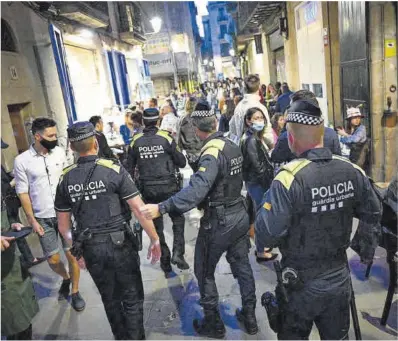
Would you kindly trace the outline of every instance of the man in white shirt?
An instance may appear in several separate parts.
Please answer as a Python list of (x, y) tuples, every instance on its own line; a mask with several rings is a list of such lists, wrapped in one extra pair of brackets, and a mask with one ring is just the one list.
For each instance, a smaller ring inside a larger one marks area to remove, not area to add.
[(167, 105), (162, 108), (163, 112), (163, 115), (161, 123), (159, 129), (167, 131), (171, 133), (173, 137), (175, 137), (177, 133), (177, 129), (178, 119), (173, 112), (171, 107)]
[(253, 108), (257, 108), (261, 110), (264, 114), (266, 119), (266, 124), (264, 138), (265, 142), (271, 150), (273, 146), (273, 137), (272, 128), (267, 108), (262, 104), (260, 102), (259, 90), (260, 84), (260, 80), (258, 76), (253, 74), (251, 74), (246, 77), (244, 81), (246, 92), (243, 99), (237, 106), (235, 109), (234, 114), (229, 124), (230, 137), (235, 143), (239, 145), (240, 140), (243, 134), (244, 126), (244, 117), (248, 109)]
[(65, 152), (62, 148), (57, 146), (57, 130), (55, 121), (48, 118), (36, 118), (32, 125), (32, 132), (35, 142), (28, 150), (16, 157), (14, 164), (14, 169), (17, 192), (29, 223), (38, 235), (45, 256), (52, 270), (61, 276), (63, 280), (59, 293), (59, 299), (69, 297), (70, 287), (72, 283), (72, 307), (79, 312), (85, 308), (85, 302), (78, 290), (80, 271), (77, 261), (72, 255), (67, 244), (61, 236), (62, 243), (69, 266), (70, 276), (61, 260), (58, 244), (58, 227), (54, 203), (57, 185), (65, 167), (68, 166)]

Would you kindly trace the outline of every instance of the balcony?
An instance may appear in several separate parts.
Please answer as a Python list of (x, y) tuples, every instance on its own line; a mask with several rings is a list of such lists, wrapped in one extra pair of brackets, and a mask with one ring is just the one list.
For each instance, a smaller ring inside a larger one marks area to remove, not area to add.
[(109, 24), (108, 3), (104, 2), (53, 2), (54, 7), (55, 7), (60, 11), (59, 15), (68, 19), (90, 27), (95, 28), (107, 27)]
[(146, 42), (144, 30), (142, 25), (141, 12), (140, 8), (135, 4), (131, 2), (118, 2), (119, 16), (119, 27), (120, 39), (130, 44), (136, 45), (137, 44), (141, 45)]
[(255, 30), (265, 22), (280, 11), (284, 3), (280, 1), (268, 1), (248, 2), (239, 1), (237, 7), (237, 28), (239, 33), (243, 33), (245, 31)]

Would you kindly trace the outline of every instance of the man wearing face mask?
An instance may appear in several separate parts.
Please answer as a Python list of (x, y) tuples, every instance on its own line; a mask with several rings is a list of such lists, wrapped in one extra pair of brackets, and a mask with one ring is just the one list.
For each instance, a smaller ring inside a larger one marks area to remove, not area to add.
[(197, 172), (191, 176), (189, 185), (168, 199), (156, 205), (146, 205), (142, 210), (148, 219), (154, 219), (166, 213), (184, 213), (199, 205), (204, 208), (204, 215), (201, 219), (199, 232), (195, 248), (194, 270), (199, 284), (201, 298), (200, 302), (204, 309), (204, 320), (195, 319), (193, 323), (195, 330), (200, 334), (208, 337), (221, 338), (225, 337), (225, 327), (220, 315), (218, 305), (218, 294), (214, 276), (217, 264), (225, 251), (233, 274), (239, 284), (243, 308), (236, 311), (237, 318), (242, 321), (248, 334), (257, 334), (258, 328), (255, 313), (256, 302), (255, 285), (253, 274), (248, 257), (250, 242), (248, 234), (249, 228), (249, 218), (246, 201), (241, 195), (242, 185), (242, 168), (243, 158), (239, 148), (231, 141), (223, 136), (222, 132), (216, 132), (217, 122), (215, 113), (206, 102), (200, 101), (191, 115), (197, 136), (204, 142), (202, 148)]
[(32, 124), (32, 132), (35, 142), (28, 150), (16, 157), (14, 164), (14, 169), (16, 185), (16, 190), (29, 223), (33, 228), (34, 232), (38, 234), (44, 255), (53, 271), (62, 277), (63, 281), (59, 293), (59, 299), (63, 299), (69, 296), (71, 283), (72, 285), (72, 307), (79, 312), (85, 308), (85, 302), (79, 292), (79, 284), (80, 270), (77, 262), (70, 252), (70, 248), (61, 236), (61, 239), (64, 251), (69, 264), (69, 274), (61, 260), (58, 244), (58, 228), (54, 203), (57, 185), (63, 170), (67, 165), (65, 150), (57, 146), (57, 133), (56, 122), (50, 118), (36, 118)]

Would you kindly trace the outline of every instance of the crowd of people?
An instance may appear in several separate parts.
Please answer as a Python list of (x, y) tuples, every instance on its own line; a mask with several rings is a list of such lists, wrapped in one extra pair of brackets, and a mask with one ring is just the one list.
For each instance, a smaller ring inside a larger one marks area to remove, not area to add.
[[(13, 312), (2, 316), (2, 333), (9, 338), (31, 338), (31, 322), (38, 309), (28, 274), (23, 277), (17, 259), (3, 255), (15, 255), (15, 238), (25, 260), (22, 268), (26, 269), (46, 259), (51, 269), (63, 279), (58, 296), (63, 299), (71, 295), (71, 305), (77, 312), (85, 309), (85, 301), (79, 290), (80, 267), (87, 268), (99, 291), (115, 339), (144, 339), (143, 312), (144, 293), (138, 252), (142, 243), (140, 232), (130, 228), (129, 222), (134, 214), (150, 239), (148, 257), (154, 263), (160, 260), (161, 269), (168, 279), (174, 264), (183, 271), (190, 267), (185, 258), (184, 213), (196, 207), (203, 211), (195, 251), (194, 269), (199, 286), (204, 318), (193, 321), (196, 332), (204, 336), (222, 338), (226, 331), (218, 309), (218, 294), (214, 275), (217, 263), (224, 252), (239, 285), (242, 298), (242, 308), (235, 313), (249, 334), (257, 334), (255, 281), (248, 257), (251, 236), (256, 242), (255, 256), (258, 262), (267, 262), (279, 257), (271, 248), (279, 246), (284, 267), (295, 269), (303, 280), (300, 288), (288, 288), (292, 304), (282, 312), (283, 323), (277, 337), (283, 339), (307, 338), (314, 320), (324, 339), (341, 339), (347, 337), (349, 325), (349, 275), (345, 254), (352, 226), (353, 212), (366, 223), (359, 226), (368, 233), (366, 253), (360, 256), (370, 263), (374, 252), (380, 206), (363, 171), (349, 160), (359, 163), (358, 146), (366, 143), (366, 131), (361, 122), (361, 111), (350, 107), (347, 118), (348, 127), (334, 130), (323, 126), (323, 116), (315, 95), (308, 90), (290, 91), (288, 84), (261, 85), (258, 75), (248, 75), (244, 80), (237, 78), (215, 83), (205, 82), (191, 94), (173, 91), (165, 99), (151, 98), (147, 104), (136, 103), (125, 110), (125, 123), (117, 129), (123, 140), (120, 154), (112, 150), (104, 134), (104, 122), (100, 116), (94, 116), (87, 122), (79, 122), (68, 128), (69, 144), (76, 157), (76, 163), (68, 163), (65, 151), (57, 145), (57, 123), (50, 118), (36, 118), (32, 126), (33, 143), (28, 150), (16, 157), (12, 176), (2, 169), (2, 180), (8, 187), (2, 193), (2, 231), (22, 230), (23, 226), (15, 219), (20, 205), (29, 224), (38, 235), (45, 259), (33, 258), (25, 240), (19, 236), (2, 236), (2, 264), (8, 271), (2, 272), (2, 296), (15, 295), (15, 289), (3, 287), (10, 276), (20, 277), (18, 284), (26, 286), (21, 298), (30, 302), (29, 313), (18, 319), (19, 312), (12, 309), (11, 300), (2, 300), (2, 307)], [(165, 239), (162, 215), (170, 214), (173, 225), (173, 244), (171, 253)], [(329, 192), (327, 204), (315, 204), (324, 200), (323, 189), (331, 185), (339, 186), (340, 200)], [(184, 190), (179, 171), (188, 164), (194, 173)], [(60, 237), (69, 268), (62, 262), (57, 238)], [(342, 157), (341, 145), (349, 149), (348, 158)], [(317, 309), (310, 309), (311, 301), (317, 302)], [(242, 197), (243, 185), (247, 191), (247, 198)], [(2, 140), (2, 149), (8, 145)], [(334, 285), (325, 287), (325, 281)]]

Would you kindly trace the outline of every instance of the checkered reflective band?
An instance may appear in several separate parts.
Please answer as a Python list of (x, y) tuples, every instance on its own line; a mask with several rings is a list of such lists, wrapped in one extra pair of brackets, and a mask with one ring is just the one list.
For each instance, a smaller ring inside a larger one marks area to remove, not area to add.
[(322, 124), (324, 120), (322, 117), (305, 114), (301, 112), (289, 112), (287, 116), (286, 122), (297, 123), (305, 125), (318, 125)]
[(85, 134), (76, 136), (77, 137), (70, 137), (69, 140), (71, 142), (76, 142), (81, 141), (88, 138), (92, 136), (94, 136), (94, 131), (90, 131), (92, 132), (89, 132)]
[(143, 115), (143, 119), (148, 120), (157, 120), (159, 117), (159, 115), (155, 116), (147, 116)]
[(215, 111), (213, 110), (208, 111), (204, 110), (202, 111), (193, 111), (191, 115), (191, 117), (210, 117), (214, 115), (215, 115)]

